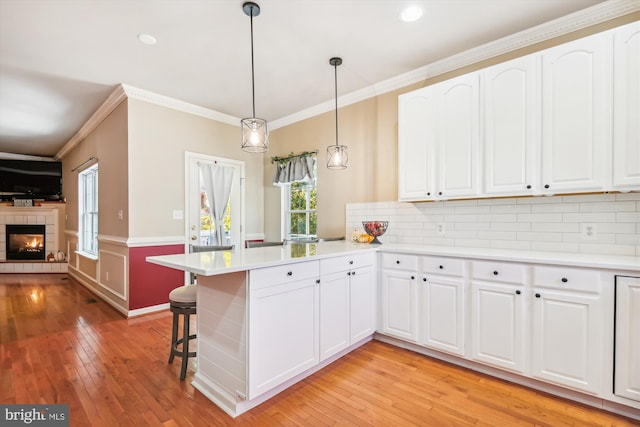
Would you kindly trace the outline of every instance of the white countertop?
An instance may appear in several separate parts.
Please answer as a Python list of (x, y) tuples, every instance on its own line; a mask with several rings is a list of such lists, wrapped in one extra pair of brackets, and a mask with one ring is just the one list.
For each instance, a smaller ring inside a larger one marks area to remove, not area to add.
[(348, 241), (334, 241), (314, 244), (290, 244), (283, 246), (243, 249), (239, 248), (229, 251), (153, 256), (145, 258), (148, 262), (197, 274), (209, 276), (249, 270), (308, 260), (314, 260), (368, 251), (375, 251), (468, 258), (572, 266), (640, 272), (640, 257), (627, 256), (525, 251), (498, 249), (413, 245), (388, 244), (374, 245), (355, 243)]

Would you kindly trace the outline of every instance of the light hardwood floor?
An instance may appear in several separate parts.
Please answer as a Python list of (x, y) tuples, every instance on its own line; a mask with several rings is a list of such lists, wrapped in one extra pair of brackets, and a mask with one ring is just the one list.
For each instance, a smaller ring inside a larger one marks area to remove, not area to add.
[(1, 274), (0, 282), (0, 403), (69, 403), (71, 426), (395, 426), (636, 426), (631, 420), (463, 369), (376, 341), (367, 344), (259, 406), (235, 419), (229, 417), (190, 385), (194, 366), (192, 361), (185, 381), (179, 381), (179, 360), (167, 365), (171, 319), (169, 311), (127, 319), (66, 275), (28, 274)]

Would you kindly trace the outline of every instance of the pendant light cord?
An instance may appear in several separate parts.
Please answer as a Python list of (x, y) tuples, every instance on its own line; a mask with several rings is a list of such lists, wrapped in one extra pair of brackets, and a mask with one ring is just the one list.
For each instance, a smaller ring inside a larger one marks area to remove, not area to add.
[(338, 146), (338, 110), (337, 89), (337, 62), (335, 62), (334, 65), (334, 79), (335, 85), (334, 83), (335, 95), (335, 112), (336, 132), (336, 144), (334, 145)]
[(253, 29), (253, 6), (251, 6), (250, 18), (251, 38), (251, 66), (252, 88), (252, 111), (253, 113), (252, 117), (254, 118), (256, 117), (255, 112), (255, 88), (254, 65), (254, 52)]

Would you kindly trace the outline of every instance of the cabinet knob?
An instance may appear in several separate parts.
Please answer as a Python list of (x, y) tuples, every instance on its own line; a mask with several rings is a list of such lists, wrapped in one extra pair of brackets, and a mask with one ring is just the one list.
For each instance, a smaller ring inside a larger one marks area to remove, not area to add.
[(355, 262), (352, 260), (350, 260), (349, 263), (351, 265)]
[(347, 272), (347, 275), (350, 276), (351, 276), (352, 273), (351, 272)]
[(416, 277), (412, 275), (411, 278), (411, 280), (414, 280), (415, 278)]
[(493, 275), (497, 275), (496, 276), (499, 274), (498, 271), (493, 271)]
[(564, 283), (567, 283), (568, 281), (569, 280), (565, 277), (564, 277), (560, 280)]
[(288, 271), (287, 274), (288, 276), (292, 276), (293, 272), (292, 274), (292, 271)]
[(398, 260), (396, 260), (396, 264), (400, 264), (400, 261)]
[(535, 296), (536, 298), (540, 298), (542, 296), (538, 293), (536, 293)]
[(527, 189), (531, 189), (531, 185), (527, 185), (526, 188)]
[(430, 196), (432, 194), (429, 192), (427, 192), (427, 196)]
[(438, 195), (442, 195), (442, 192), (438, 192)]
[(520, 290), (516, 290), (515, 294), (516, 292), (516, 295), (520, 295), (521, 293), (521, 291)]
[(546, 189), (550, 188), (550, 185), (549, 184), (545, 184), (544, 187)]
[(350, 273), (352, 274), (350, 275), (354, 275), (357, 273), (354, 271)]
[(425, 276), (423, 279), (423, 282), (427, 282), (427, 278)]
[(320, 279), (316, 279), (316, 284), (319, 284), (320, 283)]
[(439, 269), (444, 269), (444, 266), (443, 265), (439, 265)]

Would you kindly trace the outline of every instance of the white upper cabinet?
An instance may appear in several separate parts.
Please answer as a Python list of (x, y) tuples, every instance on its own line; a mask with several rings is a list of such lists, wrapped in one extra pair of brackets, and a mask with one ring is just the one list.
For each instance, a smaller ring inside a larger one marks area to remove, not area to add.
[(427, 87), (399, 96), (399, 172), (399, 196), (401, 200), (424, 200), (431, 197), (435, 172), (435, 101), (434, 92), (431, 87)]
[(573, 192), (603, 191), (608, 187), (607, 178), (611, 156), (612, 89), (612, 32), (605, 32), (554, 47), (542, 52), (542, 191), (546, 194)]
[(483, 121), (484, 163), (484, 193), (497, 196), (518, 195), (531, 195), (540, 192), (540, 166), (540, 115), (539, 58), (533, 54), (484, 69), (481, 73), (483, 109), (482, 116)]
[(613, 152), (613, 182), (612, 189), (617, 190), (640, 190), (640, 48), (640, 22), (636, 22), (617, 29), (614, 33), (614, 105)]
[(479, 193), (478, 171), (479, 117), (479, 75), (472, 73), (402, 95), (399, 100), (399, 199), (407, 201), (476, 197)]

